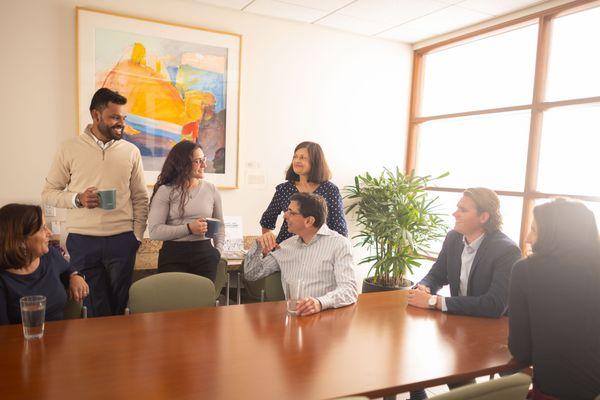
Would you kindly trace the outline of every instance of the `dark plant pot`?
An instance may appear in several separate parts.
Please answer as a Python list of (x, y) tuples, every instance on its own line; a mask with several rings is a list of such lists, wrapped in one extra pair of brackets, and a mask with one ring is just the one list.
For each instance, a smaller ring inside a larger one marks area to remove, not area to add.
[(407, 279), (404, 279), (405, 286), (397, 287), (399, 286), (385, 286), (378, 284), (372, 283), (372, 277), (363, 279), (362, 293), (380, 292), (385, 291), (404, 290), (408, 290), (413, 286), (413, 282)]

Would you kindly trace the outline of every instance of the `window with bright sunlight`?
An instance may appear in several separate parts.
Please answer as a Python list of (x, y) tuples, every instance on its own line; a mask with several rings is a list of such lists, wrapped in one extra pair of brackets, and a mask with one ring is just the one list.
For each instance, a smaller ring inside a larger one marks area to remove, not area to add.
[[(600, 6), (590, 6), (586, 9), (568, 10), (531, 18), (527, 21), (452, 44), (416, 51), (415, 56), (421, 60), (419, 73), (415, 74), (418, 101), (411, 116), (410, 136), (416, 145), (409, 148), (407, 169), (414, 169), (417, 174), (436, 176), (449, 171), (449, 176), (435, 183), (429, 192), (440, 199), (439, 212), (447, 215), (446, 220), (450, 228), (454, 225), (453, 213), (463, 190), (469, 187), (482, 186), (493, 189), (499, 194), (504, 222), (503, 231), (523, 246), (522, 232), (527, 231), (531, 215), (523, 212), (556, 196), (568, 196), (582, 200), (594, 213), (600, 223), (600, 183), (596, 174), (600, 168), (600, 50)], [(442, 247), (440, 241), (432, 246), (435, 253)]]

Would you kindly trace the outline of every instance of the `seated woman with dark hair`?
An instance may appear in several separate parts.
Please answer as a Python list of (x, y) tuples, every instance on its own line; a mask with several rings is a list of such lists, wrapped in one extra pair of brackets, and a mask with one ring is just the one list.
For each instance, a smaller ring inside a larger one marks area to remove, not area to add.
[(580, 202), (558, 199), (534, 208), (534, 219), (527, 240), (532, 246), (532, 255), (516, 263), (512, 272), (509, 295), (509, 349), (517, 360), (525, 365), (532, 365), (534, 388), (529, 398), (536, 399), (593, 399), (600, 394), (600, 243), (593, 213)]
[(61, 280), (61, 275), (65, 274), (69, 281), (69, 294), (75, 301), (81, 301), (89, 294), (89, 289), (84, 279), (73, 270), (57, 250), (49, 247), (50, 232), (46, 226), (40, 206), (13, 204), (8, 204), (0, 209), (0, 325), (21, 323), (20, 305), (19, 301), (21, 297), (34, 295), (42, 295), (46, 297), (46, 312), (45, 317), (47, 321), (63, 319), (63, 312), (67, 299), (67, 294)]

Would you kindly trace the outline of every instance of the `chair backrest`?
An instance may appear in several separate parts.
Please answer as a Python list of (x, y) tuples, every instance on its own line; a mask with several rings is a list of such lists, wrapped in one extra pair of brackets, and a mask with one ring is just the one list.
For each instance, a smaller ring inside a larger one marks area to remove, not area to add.
[[(250, 281), (246, 280), (244, 275), (242, 275), (243, 283), (247, 295), (250, 299), (257, 300), (262, 300), (262, 293), (264, 293), (265, 287), (265, 277), (254, 281)], [(241, 267), (243, 272), (244, 268), (244, 263), (242, 263)]]
[(221, 292), (227, 281), (227, 272), (226, 270), (227, 262), (225, 259), (221, 258), (217, 266), (217, 271), (215, 280), (214, 284), (215, 288), (215, 300), (218, 299)]
[(469, 385), (455, 389), (443, 394), (432, 397), (429, 400), (516, 400), (525, 399), (531, 383), (531, 377), (522, 373), (518, 373), (513, 375), (477, 384)]
[(63, 319), (74, 319), (87, 318), (87, 312), (83, 312), (88, 310), (81, 304), (71, 299), (68, 299), (63, 312)]
[(203, 307), (210, 307), (215, 305), (215, 290), (213, 282), (207, 278), (192, 274), (177, 272), (169, 272), (167, 273), (160, 273), (140, 280), (136, 282), (130, 287), (129, 294), (129, 303), (128, 308), (131, 313), (138, 313), (164, 311)]
[(276, 301), (285, 300), (285, 294), (282, 286), (281, 279), (281, 275), (280, 271), (270, 275), (264, 278), (265, 280), (265, 297), (267, 301)]

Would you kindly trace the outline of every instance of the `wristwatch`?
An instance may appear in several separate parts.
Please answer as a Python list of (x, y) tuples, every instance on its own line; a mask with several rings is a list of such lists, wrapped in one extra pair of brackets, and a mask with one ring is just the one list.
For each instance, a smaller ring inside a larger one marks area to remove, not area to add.
[(75, 197), (75, 204), (77, 207), (78, 208), (82, 208), (83, 206), (83, 205), (80, 200), (79, 198), (79, 194), (78, 193)]
[(70, 277), (74, 277), (73, 276), (77, 275), (84, 279), (85, 281), (85, 275), (78, 271), (73, 271), (75, 272), (71, 273)]
[(428, 302), (429, 308), (434, 309), (436, 309), (437, 303), (437, 297), (439, 296), (433, 295), (432, 294), (428, 300)]

